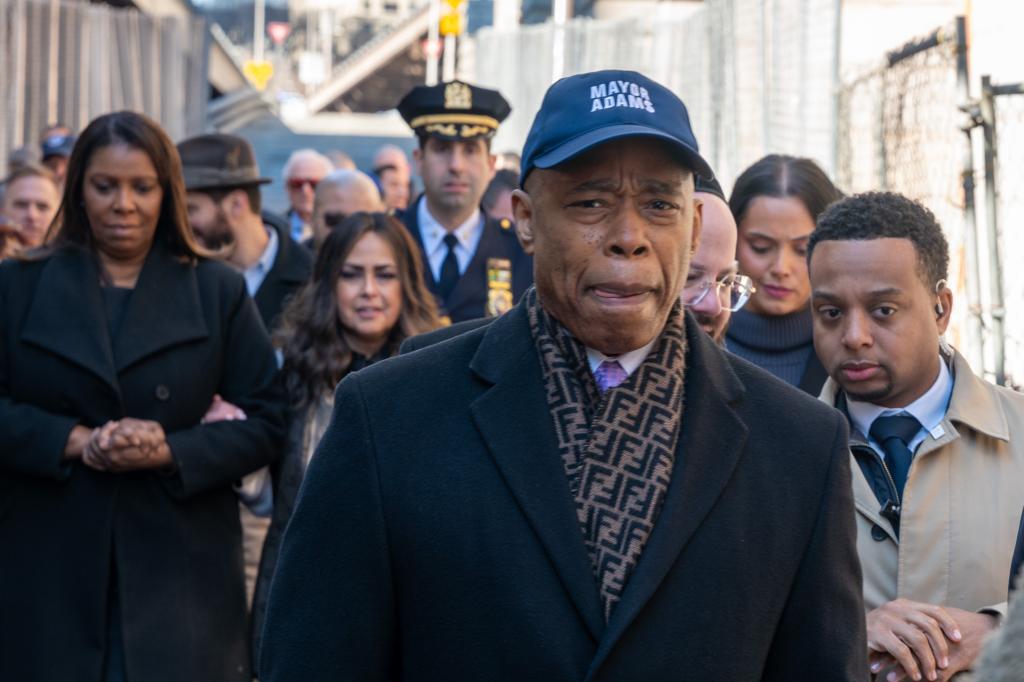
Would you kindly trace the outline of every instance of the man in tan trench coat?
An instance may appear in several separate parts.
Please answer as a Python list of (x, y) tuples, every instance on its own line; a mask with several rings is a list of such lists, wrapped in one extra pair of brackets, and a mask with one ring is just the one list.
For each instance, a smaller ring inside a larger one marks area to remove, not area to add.
[(946, 680), (972, 667), (984, 640), (1005, 615), (1009, 566), (1024, 497), (1024, 396), (976, 377), (964, 357), (940, 340), (950, 321), (953, 294), (947, 285), (948, 245), (934, 217), (926, 208), (894, 193), (868, 193), (837, 202), (820, 217), (808, 249), (816, 352), (830, 375), (820, 398), (844, 412), (850, 421), (859, 556), (862, 564), (871, 668), (882, 679)]

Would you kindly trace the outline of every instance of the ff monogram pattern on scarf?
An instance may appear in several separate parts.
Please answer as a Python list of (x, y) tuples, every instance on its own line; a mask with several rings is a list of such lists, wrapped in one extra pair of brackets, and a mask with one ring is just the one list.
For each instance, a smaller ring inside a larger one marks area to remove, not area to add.
[(576, 504), (577, 516), (599, 588), (606, 623), (623, 595), (627, 581), (638, 562), (658, 518), (672, 474), (684, 400), (686, 340), (681, 307), (677, 303), (672, 310), (665, 328), (649, 355), (628, 379), (601, 396), (589, 368), (585, 347), (539, 305), (535, 289), (531, 288), (523, 298), (540, 359), (549, 409), (553, 419), (560, 454)]

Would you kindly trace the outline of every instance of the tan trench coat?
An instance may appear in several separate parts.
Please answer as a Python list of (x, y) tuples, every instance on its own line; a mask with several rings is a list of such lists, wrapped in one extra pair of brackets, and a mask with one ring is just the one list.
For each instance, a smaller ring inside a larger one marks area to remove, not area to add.
[[(858, 534), (858, 552), (863, 570), (865, 608), (869, 611), (899, 597), (973, 611), (990, 609), (1006, 615), (1008, 573), (1024, 500), (1024, 395), (978, 379), (960, 353), (954, 353), (951, 367), (955, 384), (940, 438), (929, 436), (919, 447), (911, 465), (903, 497), (900, 539), (880, 512), (880, 505), (857, 462), (851, 462)], [(819, 397), (830, 405), (836, 405), (837, 384), (829, 378)], [(875, 525), (885, 531), (880, 540), (872, 538)]]

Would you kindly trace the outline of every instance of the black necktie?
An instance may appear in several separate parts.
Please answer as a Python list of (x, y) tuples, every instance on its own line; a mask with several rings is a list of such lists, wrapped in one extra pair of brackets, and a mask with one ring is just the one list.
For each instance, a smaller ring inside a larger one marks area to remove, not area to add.
[(916, 418), (910, 415), (904, 414), (876, 418), (870, 427), (869, 434), (874, 440), (880, 444), (885, 454), (886, 464), (894, 480), (900, 499), (902, 499), (904, 487), (913, 455), (908, 446), (920, 430), (921, 424)]
[(438, 289), (442, 300), (446, 301), (454, 288), (459, 278), (459, 271), (457, 258), (455, 252), (455, 247), (458, 243), (458, 238), (453, 234), (449, 232), (443, 239), (448, 249), (442, 264)]

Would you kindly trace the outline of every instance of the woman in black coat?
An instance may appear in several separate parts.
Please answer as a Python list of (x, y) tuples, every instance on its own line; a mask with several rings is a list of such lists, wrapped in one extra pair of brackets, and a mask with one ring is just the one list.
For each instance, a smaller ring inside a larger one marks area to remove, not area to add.
[[(284, 435), (284, 407), (271, 346), (241, 277), (223, 265), (203, 258), (187, 226), (180, 161), (173, 145), (157, 124), (138, 114), (123, 112), (96, 118), (82, 134), (71, 156), (61, 211), (42, 250), (0, 265), (0, 679), (26, 681), (211, 681), (248, 679), (245, 598), (237, 500), (231, 484), (274, 459)], [(199, 424), (216, 394), (245, 410), (247, 420)]]

